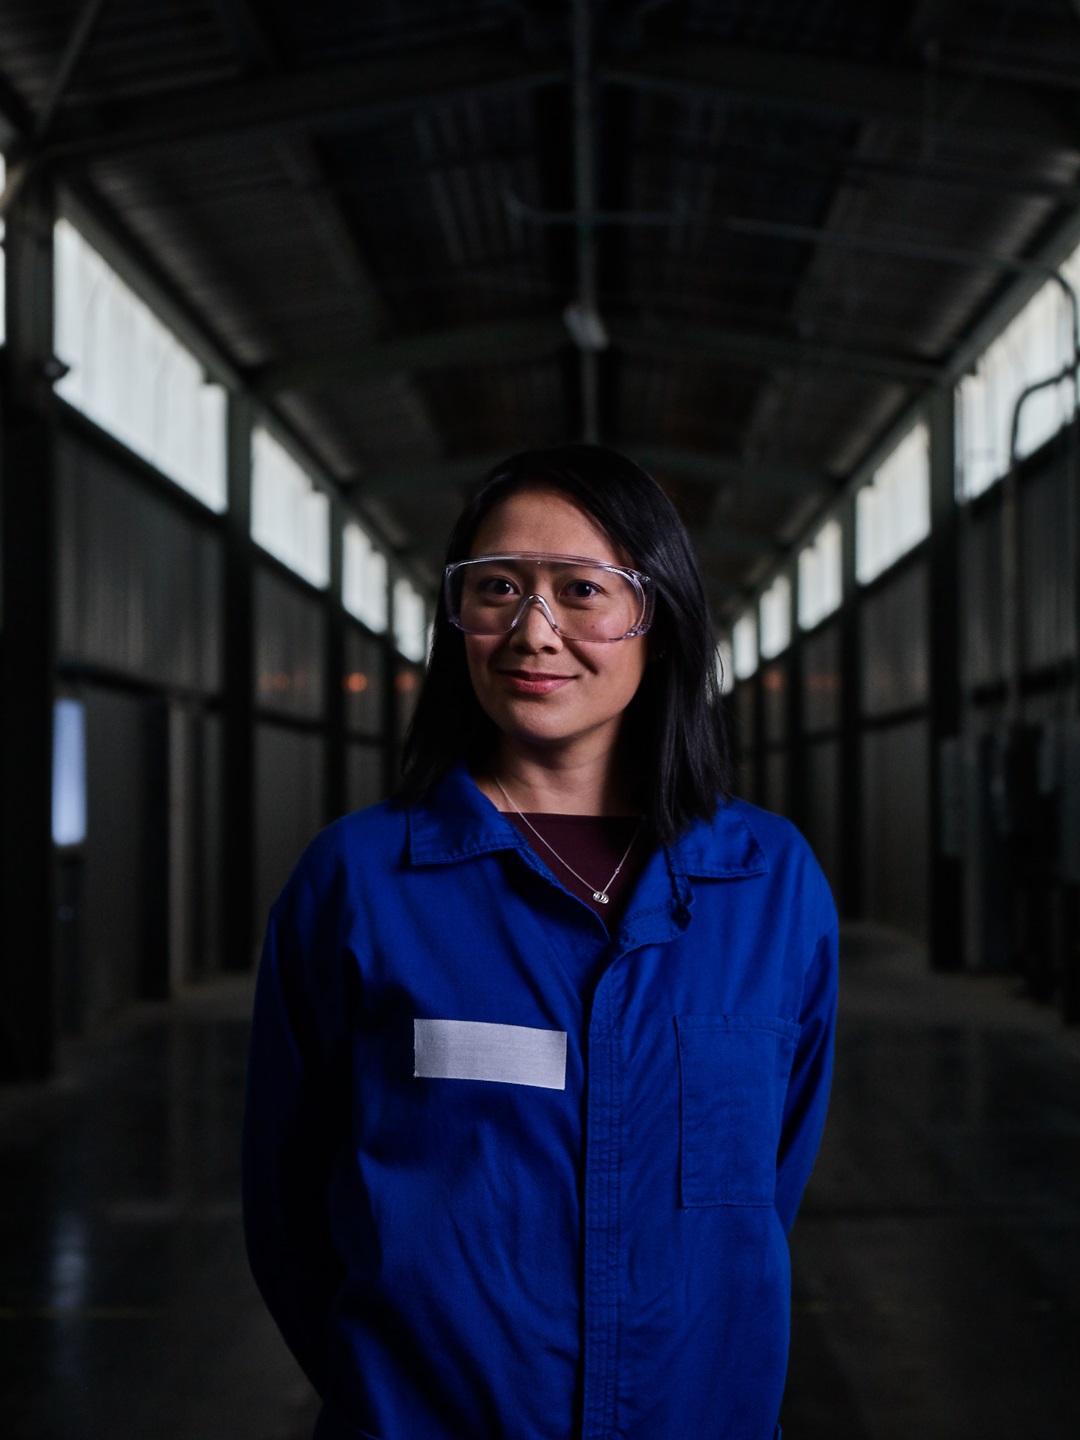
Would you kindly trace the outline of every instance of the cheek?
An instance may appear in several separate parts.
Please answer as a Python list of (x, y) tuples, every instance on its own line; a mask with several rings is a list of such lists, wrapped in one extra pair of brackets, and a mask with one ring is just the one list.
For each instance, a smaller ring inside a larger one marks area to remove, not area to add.
[(485, 668), (492, 653), (497, 646), (492, 637), (465, 636), (465, 649), (468, 672), (475, 691), (482, 687), (485, 675)]
[(640, 686), (646, 672), (647, 653), (643, 639), (630, 642), (618, 642), (622, 643), (633, 643), (635, 649), (625, 657), (625, 662), (620, 667), (614, 682), (627, 703), (633, 698)]

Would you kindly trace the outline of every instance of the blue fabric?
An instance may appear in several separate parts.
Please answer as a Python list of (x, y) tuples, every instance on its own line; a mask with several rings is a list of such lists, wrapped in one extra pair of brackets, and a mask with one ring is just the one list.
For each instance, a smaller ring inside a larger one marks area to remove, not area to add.
[[(312, 842), (271, 913), (258, 982), (245, 1129), (244, 1200), (251, 1267), (286, 1340), (325, 1400), (317, 1435), (395, 1440), (667, 1440), (767, 1440), (775, 1434), (786, 1365), (790, 1286), (787, 1238), (821, 1135), (830, 1073), (836, 992), (836, 917), (829, 890), (806, 844), (789, 823), (736, 800), (649, 860), (613, 937), (592, 910), (563, 889), (520, 836), (459, 769), (421, 807), (379, 806), (341, 819)], [(466, 1020), (566, 1032), (566, 1088), (414, 1076), (414, 1019)], [(581, 995), (577, 978), (598, 965), (594, 995)]]

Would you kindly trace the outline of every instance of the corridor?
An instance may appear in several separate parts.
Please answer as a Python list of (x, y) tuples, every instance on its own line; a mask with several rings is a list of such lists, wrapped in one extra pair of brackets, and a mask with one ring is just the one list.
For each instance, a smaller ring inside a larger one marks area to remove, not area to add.
[[(920, 952), (892, 931), (849, 925), (842, 949), (843, 998), (834, 1096), (825, 1144), (793, 1235), (795, 1333), (783, 1423), (788, 1440), (1072, 1440), (1080, 1394), (1080, 1035), (1062, 1030), (1052, 1012), (1017, 998), (1010, 978), (930, 975)], [(6, 1440), (304, 1440), (315, 1421), (315, 1401), (280, 1343), (247, 1273), (240, 1222), (237, 1159), (250, 981), (242, 977), (193, 988), (168, 1007), (143, 1004), (65, 1051), (55, 1080), (0, 1095), (3, 1231), (8, 1240), (0, 1280), (0, 1382)]]

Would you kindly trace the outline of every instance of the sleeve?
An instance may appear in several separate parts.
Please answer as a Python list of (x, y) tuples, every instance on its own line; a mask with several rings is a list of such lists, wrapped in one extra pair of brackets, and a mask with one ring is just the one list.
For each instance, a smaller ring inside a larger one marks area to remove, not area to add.
[(242, 1155), (243, 1213), (249, 1260), (254, 1278), (288, 1346), (320, 1395), (325, 1391), (327, 1315), (344, 1268), (333, 1243), (329, 1220), (329, 1196), (334, 1158), (348, 1125), (347, 1032), (343, 969), (328, 905), (318, 905), (304, 875), (294, 875), (270, 915), (258, 976), (249, 1059)]
[(832, 1072), (838, 987), (838, 927), (834, 908), (829, 897), (830, 924), (813, 949), (805, 975), (799, 1020), (801, 1028), (785, 1099), (777, 1168), (776, 1208), (786, 1232), (791, 1230), (805, 1186), (811, 1173), (823, 1131)]

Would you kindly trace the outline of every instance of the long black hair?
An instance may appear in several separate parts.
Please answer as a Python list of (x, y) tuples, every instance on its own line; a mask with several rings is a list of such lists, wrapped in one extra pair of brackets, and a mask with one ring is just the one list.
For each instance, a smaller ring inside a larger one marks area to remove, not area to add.
[[(652, 578), (656, 592), (655, 618), (650, 633), (650, 663), (627, 712), (623, 729), (628, 759), (637, 773), (650, 836), (657, 843), (669, 843), (696, 818), (709, 818), (731, 789), (731, 758), (716, 672), (716, 646), (697, 561), (683, 523), (662, 489), (648, 473), (623, 455), (598, 445), (570, 444), (518, 453), (495, 467), (457, 521), (447, 545), (446, 564), (467, 559), (480, 522), (498, 504), (522, 488), (541, 484), (561, 491), (588, 513), (628, 555), (632, 564)], [(439, 594), (428, 669), (404, 747), (404, 778), (398, 794), (406, 803), (420, 799), (456, 762), (481, 767), (492, 754), (499, 733), (476, 699), (468, 673), (463, 634), (449, 623), (443, 593)]]

